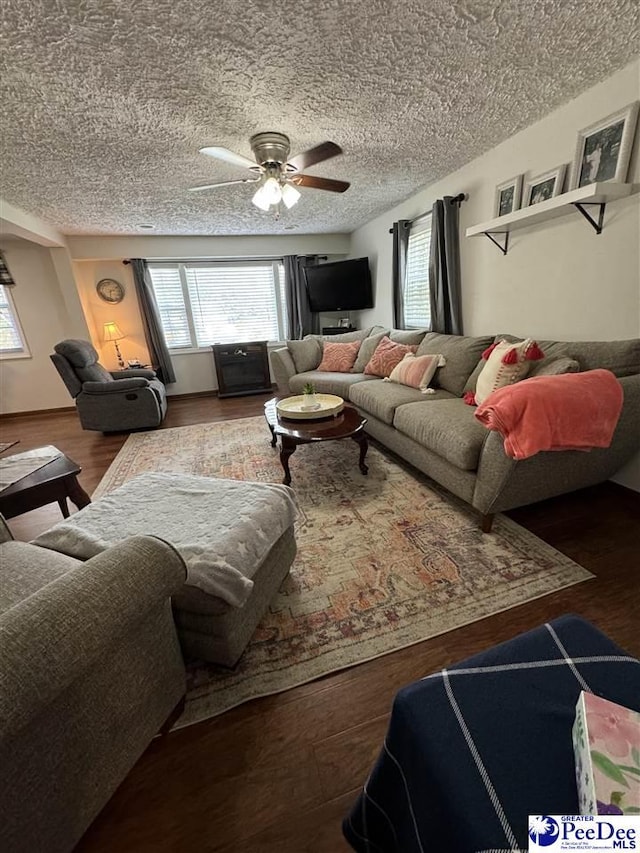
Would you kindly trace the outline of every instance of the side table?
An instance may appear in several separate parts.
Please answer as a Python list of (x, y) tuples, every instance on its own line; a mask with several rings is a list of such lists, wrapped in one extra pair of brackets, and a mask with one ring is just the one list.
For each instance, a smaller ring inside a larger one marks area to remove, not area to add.
[(9, 486), (0, 493), (0, 513), (8, 519), (56, 501), (64, 517), (69, 518), (68, 497), (79, 510), (91, 502), (89, 497), (77, 480), (82, 468), (64, 454), (34, 472)]

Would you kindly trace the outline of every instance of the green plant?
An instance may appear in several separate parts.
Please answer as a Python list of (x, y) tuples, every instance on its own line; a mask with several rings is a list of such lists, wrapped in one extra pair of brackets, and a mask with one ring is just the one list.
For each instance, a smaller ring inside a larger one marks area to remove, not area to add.
[(306, 383), (303, 388), (303, 394), (307, 395), (308, 394), (315, 394), (315, 387), (313, 383)]

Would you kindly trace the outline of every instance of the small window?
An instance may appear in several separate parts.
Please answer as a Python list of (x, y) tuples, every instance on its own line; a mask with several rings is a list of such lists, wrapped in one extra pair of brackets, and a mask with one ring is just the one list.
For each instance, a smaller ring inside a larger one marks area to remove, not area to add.
[(0, 358), (25, 357), (30, 356), (9, 288), (0, 284)]
[(404, 308), (404, 322), (405, 328), (430, 328), (429, 262), (431, 239), (431, 216), (429, 215), (412, 227), (409, 235), (406, 264), (403, 300)]

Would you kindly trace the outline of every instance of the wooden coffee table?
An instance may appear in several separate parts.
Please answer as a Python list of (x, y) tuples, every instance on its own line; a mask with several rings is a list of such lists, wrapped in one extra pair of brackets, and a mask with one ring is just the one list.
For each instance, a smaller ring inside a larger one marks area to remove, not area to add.
[(64, 518), (69, 517), (67, 497), (80, 509), (92, 501), (76, 479), (82, 468), (63, 454), (29, 475), (17, 481), (0, 492), (0, 512), (7, 520), (57, 500)]
[(274, 398), (265, 403), (265, 417), (272, 435), (271, 446), (276, 447), (278, 435), (280, 439), (280, 459), (284, 473), (283, 483), (290, 486), (291, 478), (289, 466), (289, 459), (299, 445), (309, 443), (352, 438), (360, 447), (359, 468), (363, 475), (369, 473), (365, 461), (368, 448), (367, 437), (364, 430), (367, 420), (358, 413), (352, 406), (346, 405), (338, 415), (325, 418), (309, 420), (288, 420), (279, 416), (276, 407), (279, 398)]

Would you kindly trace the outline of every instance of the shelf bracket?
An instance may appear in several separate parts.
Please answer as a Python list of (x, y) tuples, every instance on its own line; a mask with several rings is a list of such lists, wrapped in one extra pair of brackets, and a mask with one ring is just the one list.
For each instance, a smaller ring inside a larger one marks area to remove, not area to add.
[[(509, 242), (509, 231), (505, 232), (483, 232), (485, 236), (489, 238), (494, 244), (501, 251), (503, 255), (507, 254)], [(504, 234), (504, 242), (502, 245), (493, 235), (493, 233), (500, 234)]]
[[(595, 231), (597, 235), (601, 234), (603, 226), (604, 215), (606, 203), (596, 203), (598, 202), (586, 203), (574, 202), (574, 206), (584, 217), (591, 225)], [(599, 207), (599, 213), (597, 222), (584, 208), (588, 206), (594, 206)]]

